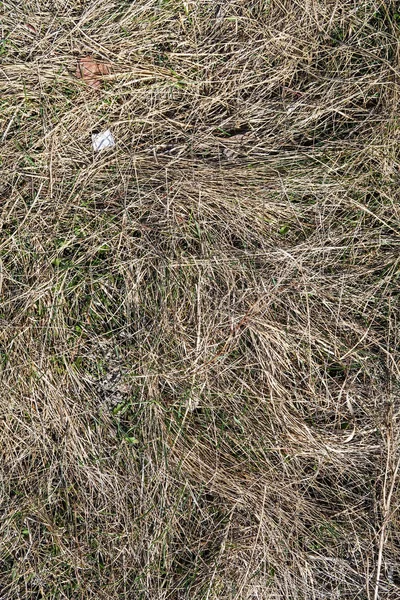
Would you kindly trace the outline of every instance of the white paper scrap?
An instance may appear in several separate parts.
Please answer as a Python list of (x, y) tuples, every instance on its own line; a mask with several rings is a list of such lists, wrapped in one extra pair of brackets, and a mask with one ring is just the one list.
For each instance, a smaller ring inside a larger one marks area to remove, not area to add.
[(96, 134), (92, 134), (92, 143), (94, 151), (97, 152), (106, 148), (111, 148), (115, 146), (115, 140), (110, 130), (108, 130)]

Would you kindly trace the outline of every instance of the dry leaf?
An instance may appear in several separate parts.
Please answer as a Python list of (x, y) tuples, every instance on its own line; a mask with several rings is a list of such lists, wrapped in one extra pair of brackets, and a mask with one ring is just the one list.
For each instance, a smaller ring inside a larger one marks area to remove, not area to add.
[(87, 56), (80, 59), (77, 66), (76, 73), (77, 78), (83, 79), (88, 86), (96, 89), (100, 89), (101, 85), (101, 77), (110, 73), (110, 66), (106, 63), (98, 61), (91, 56)]

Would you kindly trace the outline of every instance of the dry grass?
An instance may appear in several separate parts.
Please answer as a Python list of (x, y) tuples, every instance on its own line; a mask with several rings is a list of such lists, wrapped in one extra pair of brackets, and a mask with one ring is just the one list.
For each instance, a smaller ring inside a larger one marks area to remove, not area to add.
[[(400, 177), (399, 146), (399, 11), (395, 0), (197, 0), (1, 1), (0, 150), (1, 417), (0, 599), (255, 600), (400, 599), (399, 376)], [(111, 65), (99, 91), (75, 77), (78, 59), (87, 55)], [(92, 155), (90, 133), (110, 128), (118, 142), (115, 149)]]

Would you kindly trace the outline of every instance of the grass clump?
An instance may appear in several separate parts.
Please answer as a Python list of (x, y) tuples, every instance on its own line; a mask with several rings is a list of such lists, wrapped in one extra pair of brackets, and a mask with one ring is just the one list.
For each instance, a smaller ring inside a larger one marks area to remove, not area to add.
[[(399, 446), (399, 13), (396, 3), (371, 0), (301, 3), (290, 0), (170, 1), (11, 2), (1, 2), (0, 89), (0, 225), (1, 512), (0, 597), (6, 599), (279, 600), (372, 600), (400, 598), (398, 492)], [(97, 90), (75, 76), (82, 55), (110, 65)], [(90, 133), (110, 129), (116, 140), (116, 148), (93, 155)]]

